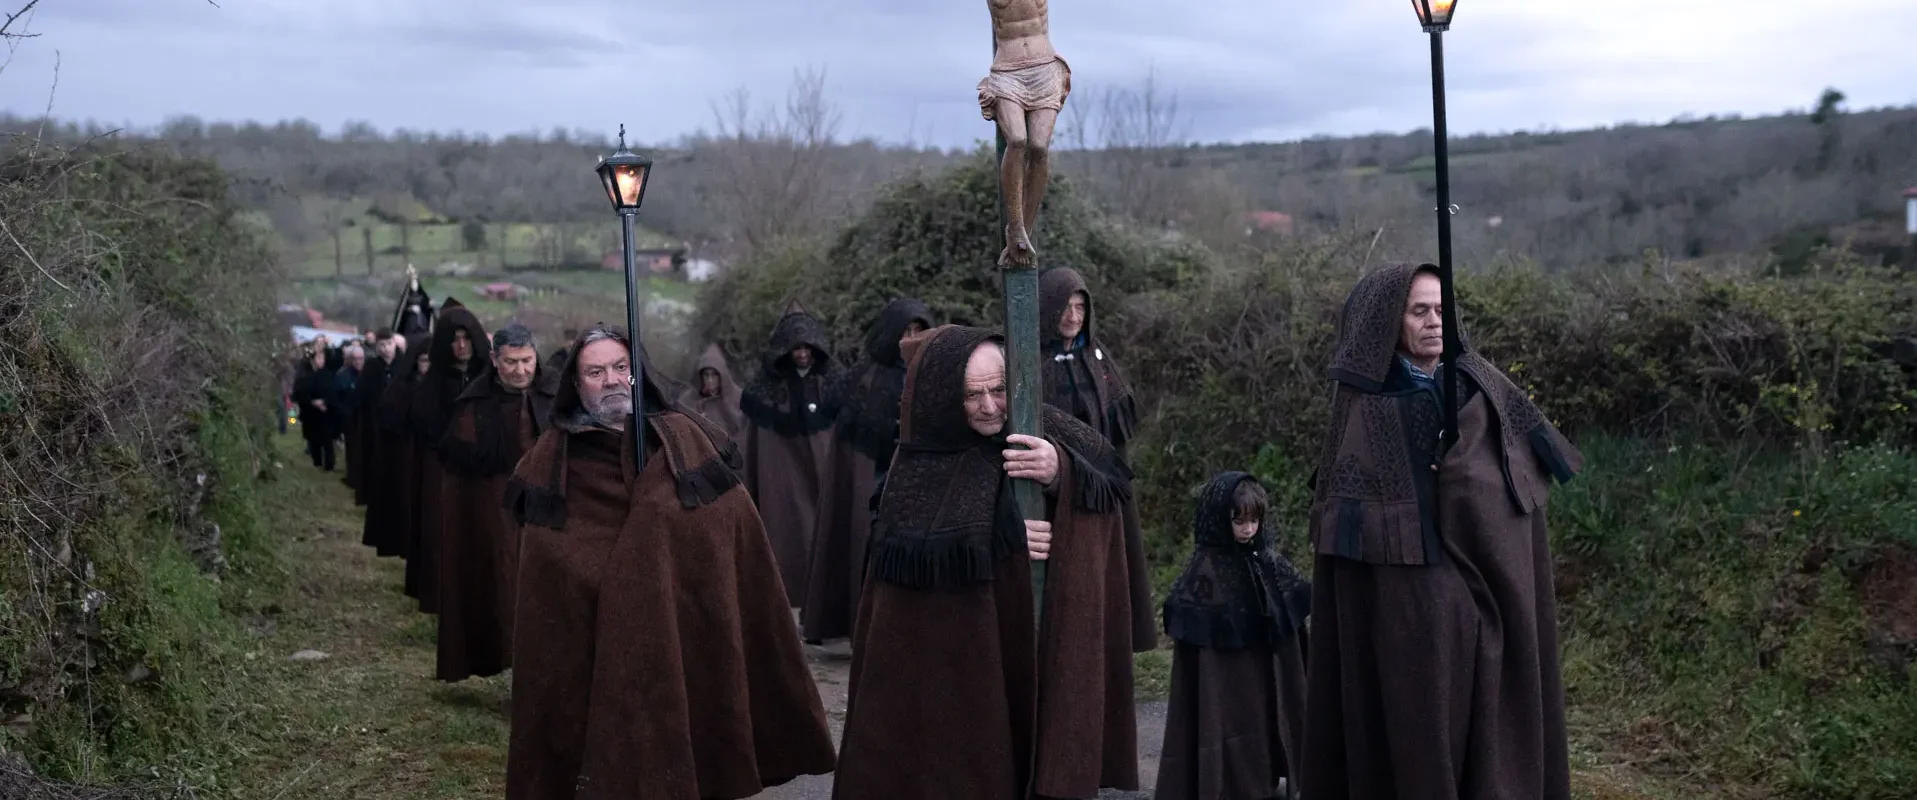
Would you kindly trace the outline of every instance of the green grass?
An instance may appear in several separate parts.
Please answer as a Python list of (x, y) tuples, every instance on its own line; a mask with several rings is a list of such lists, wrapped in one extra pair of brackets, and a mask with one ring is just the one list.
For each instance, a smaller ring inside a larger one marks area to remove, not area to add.
[[(334, 473), (321, 473), (305, 462), (296, 428), (275, 441), (280, 462), (278, 490), (268, 509), (285, 524), (287, 558), (300, 566), (281, 613), (274, 616), (270, 632), (251, 643), (240, 679), (245, 691), (227, 711), (253, 722), (235, 738), (249, 756), (228, 774), (236, 797), (495, 798), (503, 794), (508, 678), (475, 679), (449, 686), (434, 680), (435, 623), (402, 594), (403, 563), (397, 559), (379, 559), (359, 543), (362, 515)], [(319, 662), (291, 662), (286, 657), (302, 649), (318, 649), (331, 656)]]
[[(1556, 494), (1550, 510), (1563, 599), (1564, 667), (1572, 704), (1596, 739), (1618, 756), (1644, 758), (1659, 771), (1706, 776), (1768, 796), (1903, 798), (1917, 776), (1917, 678), (1908, 663), (1872, 656), (1870, 642), (1917, 609), (1867, 608), (1859, 589), (1870, 569), (1917, 545), (1917, 458), (1887, 449), (1852, 449), (1821, 459), (1801, 454), (1756, 454), (1600, 440), (1585, 443), (1588, 473)], [(1917, 575), (1901, 575), (1905, 592)]]
[[(448, 223), (408, 198), (408, 217), (419, 221), (403, 227), (366, 214), (371, 200), (309, 197), (301, 199), (306, 211), (305, 227), (314, 233), (308, 243), (289, 255), (288, 273), (299, 278), (332, 275), (361, 276), (369, 274), (367, 260), (368, 231), (373, 257), (372, 275), (402, 272), (409, 258), (399, 250), (403, 247), (410, 251), (410, 261), (422, 271), (447, 261), (475, 264), (485, 271), (547, 264), (555, 251), (562, 257), (580, 257), (596, 263), (603, 253), (618, 246), (620, 229), (616, 218), (609, 213), (602, 219), (558, 223), (484, 222), (484, 247), (468, 249), (460, 223)], [(678, 244), (676, 239), (640, 226), (636, 234), (641, 247), (666, 247)], [(248, 218), (271, 229), (274, 225), (262, 214), (255, 213)], [(337, 223), (339, 234), (337, 256), (331, 232)], [(282, 241), (286, 241), (286, 231), (278, 231)]]

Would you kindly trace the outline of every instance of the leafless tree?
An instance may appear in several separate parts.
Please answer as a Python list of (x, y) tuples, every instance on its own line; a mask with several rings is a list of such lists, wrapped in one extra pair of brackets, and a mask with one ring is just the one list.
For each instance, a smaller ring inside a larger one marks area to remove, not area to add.
[(728, 203), (738, 236), (749, 249), (767, 248), (780, 240), (814, 228), (822, 220), (831, 187), (828, 152), (833, 147), (841, 116), (825, 93), (825, 70), (809, 68), (796, 72), (782, 109), (754, 109), (750, 92), (742, 86), (713, 108), (717, 134), (708, 144), (718, 160), (722, 193)]

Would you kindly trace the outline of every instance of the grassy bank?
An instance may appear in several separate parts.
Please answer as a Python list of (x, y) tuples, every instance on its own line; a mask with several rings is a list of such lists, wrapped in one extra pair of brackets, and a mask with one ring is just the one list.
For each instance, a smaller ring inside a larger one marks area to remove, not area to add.
[(235, 688), (224, 678), (237, 653), (245, 614), (278, 598), (286, 576), (263, 513), (260, 462), (271, 420), (275, 342), (269, 318), (272, 263), (263, 242), (238, 220), (225, 195), (227, 177), (207, 163), (100, 148), (72, 153), (24, 139), (0, 144), (0, 215), (7, 245), (0, 254), (0, 529), (0, 752), (22, 758), (44, 776), (88, 782), (138, 781), (197, 786), (212, 784), (241, 757), (213, 733), (226, 723), (219, 712)]

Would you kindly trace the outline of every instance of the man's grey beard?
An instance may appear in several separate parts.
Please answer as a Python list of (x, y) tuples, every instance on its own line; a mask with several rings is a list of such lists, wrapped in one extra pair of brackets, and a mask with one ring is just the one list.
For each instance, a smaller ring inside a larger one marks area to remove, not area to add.
[(586, 407), (587, 413), (594, 423), (600, 426), (616, 430), (623, 430), (624, 424), (632, 412), (630, 394), (622, 392), (616, 393), (609, 393), (601, 397), (596, 405)]

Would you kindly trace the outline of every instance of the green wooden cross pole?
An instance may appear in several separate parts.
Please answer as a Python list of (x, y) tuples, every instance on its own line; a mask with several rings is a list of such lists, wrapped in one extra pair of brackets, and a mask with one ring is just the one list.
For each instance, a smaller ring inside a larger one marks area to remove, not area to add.
[[(1035, 264), (1021, 264), (1001, 261), (1006, 342), (1006, 358), (1010, 433), (1037, 437), (1043, 435), (1040, 413), (1040, 396), (1038, 350), (1038, 270)], [(1044, 519), (1044, 508), (1041, 486), (1029, 479), (1014, 479), (1012, 490), (1021, 515), (1026, 520)], [(1042, 626), (1047, 565), (1046, 561), (1032, 561), (1031, 568), (1035, 623)], [(999, 127), (996, 138), (996, 165), (1001, 176), (1007, 144), (1003, 129)], [(1004, 232), (1007, 223), (1004, 192), (1001, 184), (997, 203), (998, 231)], [(1027, 220), (1028, 229), (1035, 229), (1034, 221)], [(993, 53), (996, 57), (997, 39), (994, 35)]]

